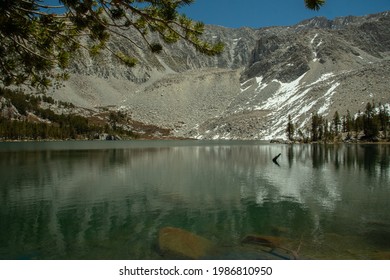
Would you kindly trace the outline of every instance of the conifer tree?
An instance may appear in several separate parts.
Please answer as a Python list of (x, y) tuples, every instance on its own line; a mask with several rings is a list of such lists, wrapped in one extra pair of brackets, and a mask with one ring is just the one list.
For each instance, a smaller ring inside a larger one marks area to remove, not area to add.
[(369, 101), (366, 106), (366, 109), (363, 118), (363, 127), (364, 133), (366, 138), (371, 139), (372, 139), (377, 136), (379, 132), (378, 123), (375, 117), (374, 116), (374, 107)]
[(336, 111), (333, 117), (333, 121), (334, 131), (337, 136), (339, 133), (339, 129), (341, 122), (340, 117), (338, 111)]
[(329, 124), (327, 119), (325, 119), (324, 124), (324, 141), (326, 142), (332, 139), (331, 138), (331, 137), (329, 129)]
[(295, 128), (291, 118), (291, 115), (288, 115), (288, 123), (286, 129), (287, 138), (291, 141), (295, 140), (294, 139)]
[(349, 132), (347, 133), (351, 132), (353, 124), (353, 121), (349, 110), (347, 110), (347, 114), (345, 118), (346, 125), (345, 129), (346, 127), (346, 131), (344, 132)]
[(324, 5), (326, 1), (324, 0), (304, 0), (305, 4), (305, 6), (309, 9), (314, 10), (318, 10)]
[(323, 125), (324, 121), (323, 118), (316, 113), (315, 112), (312, 116), (311, 131), (312, 141), (314, 142), (322, 140), (324, 134), (324, 130)]
[(347, 128), (348, 127), (347, 122), (347, 116), (343, 115), (345, 116), (342, 116), (342, 132), (345, 133), (349, 132)]
[(389, 115), (385, 107), (381, 104), (379, 104), (379, 109), (378, 120), (381, 132), (382, 130), (386, 139), (387, 137), (387, 128), (389, 121)]

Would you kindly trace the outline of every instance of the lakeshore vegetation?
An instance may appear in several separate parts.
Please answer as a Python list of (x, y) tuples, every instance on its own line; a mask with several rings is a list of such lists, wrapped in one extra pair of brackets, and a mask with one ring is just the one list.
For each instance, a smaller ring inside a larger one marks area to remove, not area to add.
[(335, 112), (331, 120), (328, 119), (322, 116), (317, 113), (313, 113), (311, 117), (311, 124), (304, 129), (300, 128), (299, 124), (294, 124), (291, 115), (288, 116), (288, 120), (285, 131), (289, 141), (296, 142), (354, 142), (358, 141), (373, 142), (383, 142), (390, 141), (390, 121), (389, 112), (385, 105), (368, 102), (363, 112), (360, 111), (352, 116), (350, 111), (347, 110), (346, 114), (341, 116), (338, 111)]
[[(154, 138), (153, 133), (168, 137), (170, 132), (156, 127), (147, 127), (140, 123), (133, 123), (125, 113), (118, 111), (103, 110), (99, 115), (76, 114), (77, 110), (74, 105), (68, 102), (56, 101), (51, 96), (26, 94), (22, 92), (8, 89), (0, 88), (0, 140), (38, 140), (95, 139), (119, 139)], [(358, 141), (371, 142), (383, 142), (390, 141), (390, 120), (388, 108), (382, 104), (368, 102), (364, 111), (352, 115), (348, 109), (345, 115), (340, 115), (337, 110), (330, 120), (316, 113), (312, 114), (309, 125), (301, 127), (298, 123), (294, 123), (291, 115), (288, 116), (285, 132), (289, 141), (306, 143), (313, 142), (354, 142)], [(136, 126), (141, 129), (131, 129)], [(138, 132), (142, 130), (143, 134)]]
[[(45, 95), (29, 95), (22, 92), (5, 89), (0, 88), (0, 140), (39, 140), (54, 139), (58, 140), (75, 139), (91, 139), (100, 138), (104, 135), (110, 138), (113, 136), (117, 138), (135, 138), (139, 137), (129, 129), (125, 129), (122, 124), (125, 123), (125, 115), (120, 112), (108, 111), (100, 118), (93, 118), (72, 113), (64, 114), (60, 114), (51, 109), (50, 106), (63, 109), (63, 111), (71, 112), (75, 107), (72, 103), (57, 101), (50, 97)], [(49, 108), (43, 108), (40, 106), (44, 103)]]

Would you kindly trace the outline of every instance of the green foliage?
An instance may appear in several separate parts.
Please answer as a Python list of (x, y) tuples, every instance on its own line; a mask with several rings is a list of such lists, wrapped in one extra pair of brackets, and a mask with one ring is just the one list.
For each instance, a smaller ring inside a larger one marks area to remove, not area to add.
[(126, 55), (122, 52), (120, 52), (120, 51), (116, 53), (117, 58), (123, 63), (129, 67), (132, 67), (136, 65), (137, 61), (135, 58), (130, 57)]
[(117, 129), (117, 123), (119, 123), (125, 121), (126, 117), (126, 115), (120, 111), (118, 112), (111, 111), (109, 114), (109, 122), (111, 126), (114, 130)]
[(336, 111), (333, 117), (333, 125), (336, 136), (337, 135), (339, 134), (339, 130), (341, 123), (340, 117), (338, 111)]
[(316, 113), (312, 115), (311, 122), (311, 138), (313, 142), (320, 141), (322, 140), (323, 132), (324, 132), (323, 128), (324, 120), (322, 116), (320, 116)]
[(5, 85), (20, 84), (27, 82), (32, 86), (41, 87), (39, 86), (47, 87), (50, 83), (51, 78), (58, 77), (51, 70), (58, 67), (63, 70), (67, 65), (69, 57), (66, 54), (71, 44), (69, 40), (63, 40), (62, 34), (68, 36), (63, 20), (59, 20), (59, 16), (42, 12), (40, 2), (21, 0), (14, 1), (1, 1), (0, 10), (0, 54), (2, 58), (0, 62), (0, 79)]
[(378, 117), (374, 115), (374, 110), (373, 106), (369, 101), (366, 106), (366, 110), (364, 115), (363, 116), (363, 128), (365, 136), (368, 139), (372, 139), (378, 136), (379, 130), (379, 126)]
[(151, 51), (155, 53), (159, 53), (161, 52), (163, 48), (161, 44), (156, 43), (152, 43), (154, 44), (151, 44)]
[(288, 123), (286, 129), (287, 138), (291, 141), (295, 140), (294, 139), (295, 127), (293, 123), (292, 122), (291, 115), (288, 115)]
[[(72, 115), (56, 114), (52, 109), (44, 109), (39, 106), (41, 102), (44, 102), (67, 108), (74, 108), (73, 104), (65, 102), (57, 102), (49, 96), (26, 95), (21, 92), (0, 88), (0, 97), (4, 97), (8, 101), (6, 106), (14, 105), (18, 112), (23, 116), (22, 120), (14, 120), (0, 116), (0, 140), (18, 140), (31, 139), (35, 140), (42, 139), (92, 139), (97, 134), (104, 132), (120, 135), (127, 137), (135, 138), (137, 136), (130, 131), (124, 130), (116, 124), (125, 121), (126, 117), (125, 113), (119, 113), (111, 112), (110, 117), (110, 123), (115, 122), (115, 125), (106, 128), (102, 125), (91, 124), (88, 118), (77, 115)], [(38, 117), (46, 122), (27, 121), (27, 117), (28, 113), (32, 113)], [(0, 108), (2, 110), (5, 108)]]
[[(363, 113), (359, 111), (355, 118), (351, 117), (350, 111), (348, 109), (346, 115), (340, 118), (339, 113), (336, 111), (332, 119), (331, 123), (326, 119), (316, 113), (312, 115), (311, 120), (310, 133), (312, 142), (317, 142), (321, 141), (326, 142), (333, 142), (341, 139), (341, 132), (347, 133), (346, 139), (350, 139), (354, 132), (356, 139), (360, 133), (361, 140), (370, 141), (378, 141), (378, 136), (383, 137), (384, 140), (388, 139), (388, 132), (390, 128), (390, 116), (384, 105), (379, 104), (375, 109), (375, 104), (368, 102), (365, 110)], [(302, 141), (307, 141), (307, 137), (300, 128), (298, 130), (298, 135)], [(291, 123), (291, 118), (289, 115), (289, 121), (287, 125), (286, 132), (288, 137), (288, 130)], [(342, 131), (340, 131), (340, 127), (342, 124)], [(382, 136), (380, 136), (380, 132), (382, 132)]]
[(133, 138), (138, 137), (130, 131), (127, 131), (121, 128), (111, 129), (89, 124), (88, 119), (81, 116), (71, 115), (57, 115), (49, 110), (39, 112), (42, 116), (48, 117), (51, 121), (55, 120), (57, 122), (47, 123), (38, 122), (40, 123), (29, 122), (25, 120), (23, 121), (11, 120), (0, 116), (0, 139), (4, 140), (26, 140), (31, 139), (35, 140), (46, 139), (93, 139), (97, 133), (105, 132)]
[(326, 1), (324, 0), (304, 0), (305, 4), (305, 6), (309, 9), (313, 10), (317, 10), (317, 11), (324, 5)]
[(23, 93), (19, 91), (13, 91), (8, 89), (4, 89), (0, 88), (0, 96), (3, 96), (13, 104), (20, 114), (25, 115), (27, 114), (27, 111), (30, 111), (38, 105), (39, 101), (39, 97), (31, 95), (26, 95)]
[(347, 110), (347, 116), (346, 114), (345, 119), (344, 132), (348, 132), (348, 133), (352, 131), (353, 127), (353, 120), (350, 114), (350, 112), (351, 111)]
[(387, 136), (389, 128), (390, 117), (388, 112), (385, 108), (385, 107), (380, 104), (379, 105), (378, 124), (381, 131), (383, 131), (385, 139)]
[[(200, 37), (204, 30), (204, 24), (190, 20), (184, 15), (177, 13), (180, 7), (191, 4), (194, 0), (91, 0), (87, 1), (75, 0), (63, 0), (61, 6), (51, 6), (40, 0), (1, 0), (0, 9), (0, 80), (5, 86), (26, 84), (39, 88), (46, 88), (51, 85), (53, 79), (61, 80), (68, 77), (66, 70), (69, 65), (70, 57), (80, 48), (88, 49), (92, 55), (98, 55), (102, 49), (107, 49), (127, 66), (131, 67), (135, 65), (137, 61), (131, 54), (117, 53), (111, 50), (107, 44), (111, 34), (118, 34), (127, 38), (129, 43), (137, 45), (131, 38), (124, 35), (117, 30), (127, 29), (142, 36), (153, 53), (162, 51), (162, 45), (155, 42), (149, 42), (146, 35), (150, 31), (158, 33), (163, 41), (170, 43), (174, 43), (182, 39), (190, 43), (199, 51), (208, 55), (215, 55), (223, 52), (223, 43), (211, 44), (203, 41)], [(91, 40), (82, 40), (87, 36)]]

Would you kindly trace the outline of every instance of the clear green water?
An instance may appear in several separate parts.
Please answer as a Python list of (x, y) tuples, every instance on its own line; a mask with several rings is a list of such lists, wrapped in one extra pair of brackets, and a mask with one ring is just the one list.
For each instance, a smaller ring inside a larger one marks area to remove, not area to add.
[[(179, 227), (210, 239), (226, 252), (237, 247), (247, 234), (275, 236), (283, 240), (284, 246), (298, 251), (301, 258), (318, 259), (390, 259), (390, 145), (272, 145), (259, 142), (142, 141), (134, 142), (78, 142), (0, 143), (0, 259), (162, 259), (156, 250), (158, 231), (165, 226)], [(272, 157), (282, 152), (278, 166), (272, 162)]]

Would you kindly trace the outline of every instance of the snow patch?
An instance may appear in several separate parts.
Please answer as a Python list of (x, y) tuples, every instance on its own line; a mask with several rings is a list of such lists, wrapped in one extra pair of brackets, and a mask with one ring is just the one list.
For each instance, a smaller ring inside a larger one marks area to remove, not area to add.
[(318, 111), (318, 114), (321, 115), (328, 111), (331, 104), (331, 98), (334, 94), (336, 92), (335, 89), (341, 84), (338, 82), (334, 84), (333, 84), (325, 94), (324, 96), (325, 100), (324, 104), (322, 105)]
[[(262, 139), (267, 140), (279, 138), (286, 139), (285, 130), (285, 125), (288, 121), (288, 116), (287, 112), (291, 114), (293, 122), (300, 122), (300, 129), (306, 126), (309, 119), (308, 115), (319, 102), (324, 105), (319, 109), (318, 113), (321, 114), (328, 111), (332, 102), (332, 96), (336, 93), (336, 89), (340, 84), (333, 81), (335, 74), (332, 72), (323, 74), (315, 81), (308, 84), (302, 81), (306, 74), (304, 74), (292, 82), (284, 83), (278, 80), (274, 80), (271, 82), (279, 84), (278, 90), (268, 99), (254, 108), (258, 110), (270, 110), (268, 128), (262, 132)], [(319, 83), (323, 83), (327, 84), (329, 88), (321, 99), (311, 99), (309, 93), (313, 88), (313, 87)], [(256, 80), (259, 89), (264, 85), (262, 77), (257, 77)]]
[(310, 111), (316, 103), (316, 101), (313, 101), (307, 104), (306, 102), (305, 104), (300, 110), (298, 114), (299, 115), (303, 115)]
[(256, 79), (256, 83), (258, 84), (262, 84), (261, 83), (263, 79), (263, 76), (258, 77), (254, 78)]
[(289, 83), (283, 83), (277, 80), (273, 80), (273, 82), (279, 83), (280, 87), (278, 91), (271, 97), (265, 101), (265, 105), (263, 108), (266, 110), (276, 110), (279, 106), (280, 108), (280, 104), (284, 103), (296, 94), (299, 89), (299, 84), (302, 79), (306, 74), (307, 72), (305, 73), (295, 80)]
[(256, 82), (258, 85), (256, 89), (254, 90), (258, 93), (262, 91), (265, 87), (267, 87), (268, 84), (266, 83), (262, 83), (263, 79), (263, 78), (261, 75), (260, 77), (256, 77)]
[(334, 77), (336, 75), (332, 72), (324, 74), (318, 79), (318, 80), (308, 85), (308, 87), (311, 87), (317, 84), (328, 80)]
[(317, 32), (313, 38), (312, 38), (310, 43), (313, 44), (315, 40), (318, 36), (318, 34)]
[(313, 50), (313, 52), (312, 52), (314, 59), (313, 57), (313, 62), (315, 62), (319, 61), (318, 57), (317, 48), (323, 44), (323, 40), (321, 38), (320, 43), (319, 41), (315, 47), (314, 44), (315, 40), (318, 36), (318, 32), (311, 40), (311, 42), (310, 40), (311, 47)]
[(247, 80), (242, 83), (240, 83), (240, 85), (241, 87), (245, 85), (246, 84), (252, 80), (249, 80), (251, 79)]
[(242, 87), (240, 90), (241, 93), (245, 91), (251, 87), (251, 85), (250, 85), (245, 88), (243, 89)]

